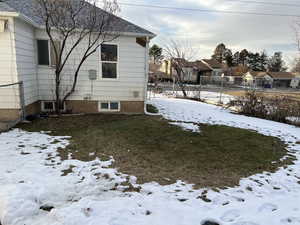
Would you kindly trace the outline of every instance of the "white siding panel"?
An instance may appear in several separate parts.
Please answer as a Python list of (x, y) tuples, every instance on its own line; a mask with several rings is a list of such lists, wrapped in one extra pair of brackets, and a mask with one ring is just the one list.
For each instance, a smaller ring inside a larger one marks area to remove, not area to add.
[[(113, 81), (109, 80), (101, 79), (101, 74), (99, 74), (100, 66), (100, 56), (99, 51), (91, 56), (84, 64), (81, 69), (75, 93), (70, 98), (70, 100), (83, 100), (85, 96), (91, 94), (93, 100), (108, 100), (131, 101), (144, 101), (145, 73), (145, 53), (146, 49), (136, 43), (136, 38), (132, 37), (121, 37), (113, 42), (118, 44), (119, 48), (118, 79)], [(54, 71), (51, 67), (39, 66), (38, 69), (39, 97), (42, 100), (49, 100), (54, 99), (54, 91), (55, 87), (54, 82)], [(80, 57), (85, 47), (84, 43), (81, 43), (77, 50), (71, 56), (63, 72), (63, 83), (65, 84), (61, 89), (65, 92), (71, 88), (72, 78)], [(90, 69), (94, 69), (98, 71), (99, 79), (91, 82), (88, 77), (88, 72)], [(44, 32), (39, 30), (40, 31), (36, 31), (36, 37), (42, 39), (48, 38)], [(136, 91), (139, 92), (139, 97), (135, 98), (133, 93)], [(92, 84), (93, 86), (93, 93), (92, 90)]]
[[(15, 45), (14, 38), (15, 40), (14, 26), (14, 22), (13, 18), (3, 18), (8, 20), (8, 30), (0, 34), (0, 85), (9, 84), (18, 82), (16, 63), (16, 58)], [(0, 88), (0, 109), (15, 109), (19, 108), (19, 91), (18, 86), (12, 86), (10, 87)]]
[(15, 23), (15, 29), (16, 51), (17, 68), (19, 80), (24, 82), (25, 104), (28, 105), (38, 100), (37, 66), (36, 59), (37, 58), (36, 53), (36, 45), (35, 32), (34, 28), (30, 25), (16, 18)]

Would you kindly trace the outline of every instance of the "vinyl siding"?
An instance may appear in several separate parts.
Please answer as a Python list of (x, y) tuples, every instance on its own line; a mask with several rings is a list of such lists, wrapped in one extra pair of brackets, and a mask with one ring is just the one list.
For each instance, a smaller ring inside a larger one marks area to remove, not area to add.
[[(14, 19), (10, 18), (0, 17), (0, 19), (4, 19), (8, 20), (8, 30), (0, 34), (0, 85), (10, 84), (18, 82), (16, 63), (15, 40)], [(18, 85), (9, 87), (0, 88), (0, 109), (19, 109), (19, 89)]]
[[(119, 59), (118, 64), (118, 79), (114, 80), (106, 80), (101, 78), (100, 70), (100, 50), (89, 57), (82, 67), (79, 75), (76, 90), (68, 100), (84, 100), (85, 96), (92, 95), (92, 100), (100, 101), (103, 100), (131, 101), (144, 101), (145, 75), (145, 53), (146, 49), (136, 43), (136, 38), (132, 37), (121, 37), (114, 41), (118, 46)], [(45, 66), (38, 66), (38, 75), (39, 97), (42, 100), (52, 100), (55, 98), (54, 71), (52, 68)], [(81, 55), (85, 48), (86, 44), (83, 42), (70, 57), (63, 72), (62, 86), (62, 90), (70, 90), (72, 78)], [(94, 81), (89, 81), (88, 71), (92, 69), (97, 71), (98, 79)], [(44, 31), (36, 31), (36, 39), (48, 39)], [(139, 97), (134, 97), (134, 92), (139, 92)]]
[(24, 82), (24, 93), (25, 105), (28, 105), (38, 100), (37, 72), (36, 53), (36, 44), (35, 33), (34, 28), (30, 25), (24, 22), (19, 19), (15, 19), (15, 37), (16, 55), (17, 69), (19, 80)]

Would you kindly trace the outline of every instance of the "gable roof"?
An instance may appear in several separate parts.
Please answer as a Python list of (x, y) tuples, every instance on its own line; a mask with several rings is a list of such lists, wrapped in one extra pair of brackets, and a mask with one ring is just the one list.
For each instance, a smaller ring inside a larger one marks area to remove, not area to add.
[(207, 65), (201, 61), (197, 61), (191, 62), (186, 60), (182, 58), (175, 58), (172, 60), (176, 61), (181, 64), (185, 67), (187, 68), (191, 68), (201, 71), (212, 71), (212, 69)]
[(212, 59), (203, 59), (202, 61), (208, 65), (213, 69), (221, 69), (223, 68), (222, 64), (217, 61), (218, 60)]
[[(35, 4), (35, 0), (1, 0), (4, 2), (0, 2), (0, 12), (14, 12), (22, 14), (24, 16), (38, 26), (42, 26), (44, 25), (44, 21), (39, 17), (35, 15), (34, 11), (38, 6), (36, 2)], [(112, 32), (129, 33), (142, 35), (152, 37), (156, 35), (151, 32), (138, 26), (119, 17), (113, 15), (113, 26), (111, 26), (109, 31)], [(99, 8), (98, 9), (97, 14), (102, 15), (107, 12)], [(84, 17), (84, 12), (82, 12), (82, 17)]]
[(295, 74), (288, 72), (268, 72), (269, 75), (274, 79), (292, 79), (296, 77)]

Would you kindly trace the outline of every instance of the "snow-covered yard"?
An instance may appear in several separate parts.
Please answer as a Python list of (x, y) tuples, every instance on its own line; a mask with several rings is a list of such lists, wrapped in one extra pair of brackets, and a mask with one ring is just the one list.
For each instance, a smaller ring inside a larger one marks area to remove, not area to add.
[[(235, 99), (235, 97), (234, 96), (218, 92), (204, 91), (187, 91), (187, 96), (190, 98), (194, 98), (199, 99), (199, 98), (204, 101), (211, 104), (218, 104), (220, 103), (220, 99), (223, 104), (227, 104), (231, 101)], [(179, 97), (183, 97), (183, 95), (182, 91), (168, 91), (164, 92), (164, 95), (169, 96)], [(162, 96), (160, 94), (156, 94), (153, 92), (152, 92), (148, 94), (153, 97), (160, 96)]]
[[(231, 225), (300, 224), (300, 129), (289, 125), (233, 114), (223, 108), (198, 102), (157, 96), (150, 103), (159, 108), (161, 114), (166, 118), (185, 128), (189, 128), (184, 122), (218, 124), (255, 130), (263, 134), (278, 137), (287, 143), (290, 153), (297, 158), (295, 164), (271, 174), (267, 172), (242, 179), (239, 186), (217, 191), (203, 189), (194, 191), (191, 186), (180, 181), (172, 185), (164, 186), (154, 183), (143, 184), (140, 192), (123, 192), (125, 186), (115, 186), (127, 180), (135, 186), (135, 177), (122, 174), (110, 167), (114, 159), (105, 162), (98, 160), (83, 162), (72, 159), (61, 161), (56, 149), (65, 147), (69, 142), (69, 137), (54, 137), (44, 132), (40, 133), (31, 133), (16, 129), (9, 132), (0, 134), (0, 220), (3, 225), (80, 225), (84, 224), (97, 225), (199, 225), (206, 220), (216, 221), (221, 224)], [(71, 165), (74, 172), (62, 177), (64, 170), (68, 170)]]

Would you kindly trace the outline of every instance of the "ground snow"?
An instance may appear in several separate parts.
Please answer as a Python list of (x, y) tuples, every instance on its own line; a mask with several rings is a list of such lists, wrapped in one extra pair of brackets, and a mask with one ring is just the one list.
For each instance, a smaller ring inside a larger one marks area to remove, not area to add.
[[(135, 186), (136, 177), (121, 174), (115, 169), (109, 167), (114, 159), (104, 162), (97, 160), (90, 162), (83, 162), (70, 159), (62, 162), (57, 153), (57, 148), (64, 148), (68, 143), (68, 137), (52, 137), (45, 133), (31, 133), (16, 129), (9, 132), (0, 134), (0, 220), (3, 225), (100, 225), (199, 225), (207, 219), (218, 222), (224, 225), (265, 225), (300, 224), (300, 170), (299, 151), (300, 129), (295, 127), (270, 121), (232, 114), (227, 110), (215, 106), (193, 101), (160, 97), (154, 99), (149, 102), (159, 108), (161, 114), (167, 119), (181, 123), (190, 124), (198, 123), (219, 124), (255, 130), (263, 134), (279, 137), (289, 145), (289, 151), (299, 159), (294, 164), (285, 169), (281, 168), (274, 174), (267, 173), (259, 174), (241, 180), (239, 186), (217, 192), (210, 190), (192, 190), (192, 186), (179, 181), (174, 185), (162, 186), (156, 183), (148, 183), (143, 185), (140, 193), (123, 192), (125, 186), (120, 185), (115, 189), (116, 185), (128, 180)], [(72, 164), (74, 171), (66, 176), (61, 176)], [(41, 206), (51, 206), (55, 208), (48, 212), (40, 209)], [(208, 202), (201, 199), (200, 195), (206, 195)]]
[(199, 126), (192, 123), (176, 122), (170, 122), (170, 124), (181, 127), (183, 130), (190, 131), (197, 133), (201, 133), (200, 132)]
[[(206, 102), (214, 104), (219, 104), (220, 102), (224, 104), (228, 104), (229, 103), (233, 100), (235, 100), (235, 97), (231, 95), (229, 95), (222, 93), (218, 92), (200, 91), (186, 91), (187, 95), (189, 98), (193, 98), (200, 99)], [(181, 91), (167, 91), (163, 93), (168, 96), (183, 97), (183, 92)], [(153, 95), (155, 97), (156, 94), (152, 93), (152, 97)]]

